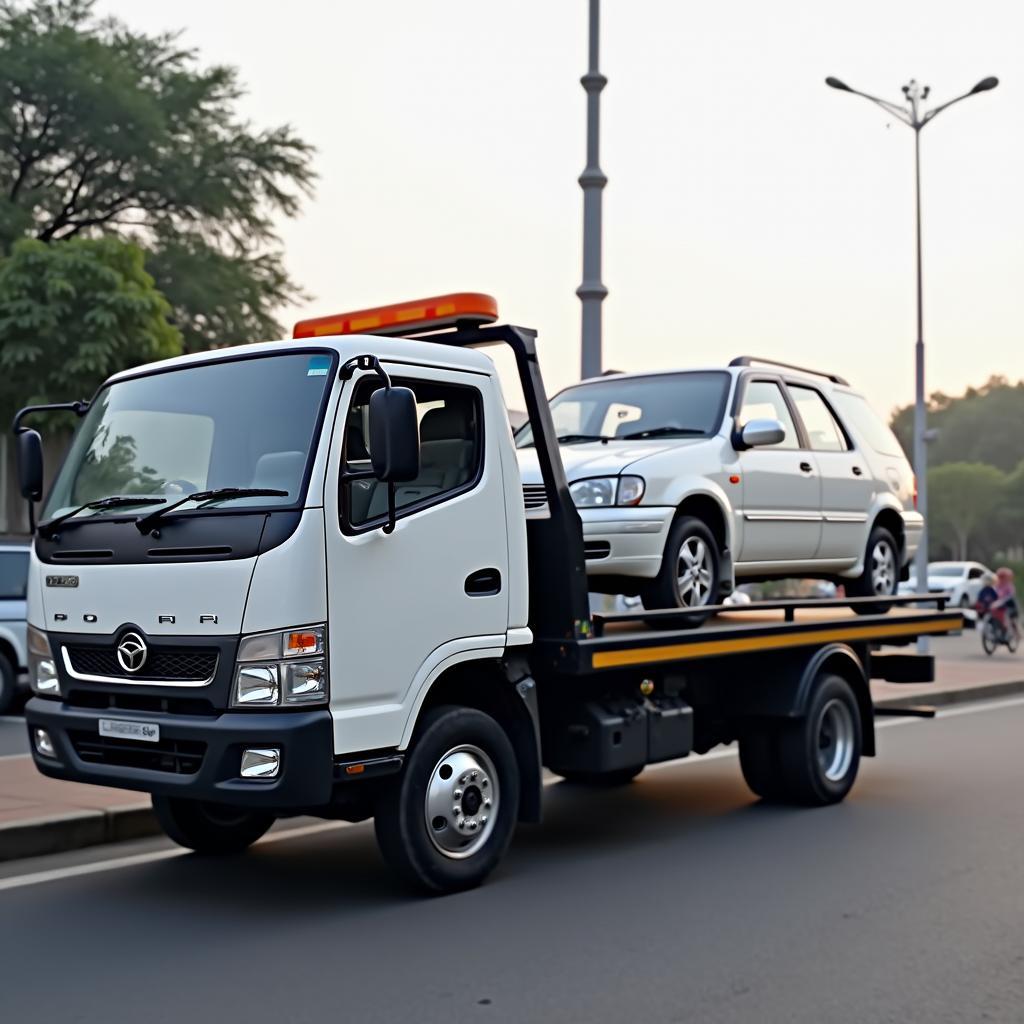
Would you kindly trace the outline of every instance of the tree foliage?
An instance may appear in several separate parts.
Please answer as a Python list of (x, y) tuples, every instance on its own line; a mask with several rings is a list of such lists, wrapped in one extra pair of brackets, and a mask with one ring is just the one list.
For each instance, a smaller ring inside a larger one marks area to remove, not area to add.
[(181, 350), (181, 334), (167, 321), (171, 309), (144, 268), (143, 253), (135, 246), (116, 239), (74, 239), (51, 246), (34, 239), (16, 242), (9, 257), (0, 262), (0, 414), (6, 424), (18, 408), (26, 404), (54, 402), (90, 396), (99, 382), (122, 368), (178, 354)]
[(928, 473), (929, 524), (933, 551), (936, 545), (945, 546), (956, 560), (965, 560), (973, 554), (971, 544), (982, 532), (988, 541), (1001, 532), (1003, 507), (1006, 494), (1007, 474), (993, 466), (979, 463), (953, 462), (938, 467)]
[[(937, 437), (929, 445), (928, 455), (929, 465), (936, 466), (952, 462), (970, 462), (987, 463), (1007, 472), (1014, 470), (1024, 453), (1021, 442), (1024, 437), (1024, 382), (1012, 384), (1002, 377), (993, 377), (981, 388), (968, 388), (963, 396), (953, 398), (936, 391), (930, 398), (928, 404), (928, 427), (937, 431)], [(913, 406), (908, 406), (897, 411), (891, 424), (906, 451), (912, 451), (913, 425)]]
[(158, 288), (168, 296), (187, 350), (254, 340), (281, 332), (272, 312), (282, 301), (298, 294), (277, 252), (274, 217), (293, 215), (312, 184), (311, 149), (286, 126), (258, 131), (235, 113), (242, 91), (232, 67), (200, 67), (195, 53), (181, 46), (176, 34), (144, 35), (115, 20), (95, 17), (93, 0), (35, 0), (29, 4), (0, 0), (0, 180), (6, 183), (0, 199), (0, 247), (8, 248), (23, 235), (50, 242), (113, 234), (146, 248)]

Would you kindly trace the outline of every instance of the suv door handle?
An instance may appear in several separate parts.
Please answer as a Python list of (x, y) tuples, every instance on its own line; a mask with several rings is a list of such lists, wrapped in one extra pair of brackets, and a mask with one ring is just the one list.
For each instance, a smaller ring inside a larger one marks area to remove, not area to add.
[(812, 466), (809, 462), (803, 461), (805, 462), (801, 462), (799, 467), (802, 472), (807, 473), (812, 473)]
[(472, 597), (497, 595), (501, 589), (501, 574), (497, 568), (484, 568), (471, 573), (465, 580), (465, 591), (467, 595)]
[(852, 471), (855, 476), (863, 476), (863, 471), (859, 465), (855, 465), (852, 467)]

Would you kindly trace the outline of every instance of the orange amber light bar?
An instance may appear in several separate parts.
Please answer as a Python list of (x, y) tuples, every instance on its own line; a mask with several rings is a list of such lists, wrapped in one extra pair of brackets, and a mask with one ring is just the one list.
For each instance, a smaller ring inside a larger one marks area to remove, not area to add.
[(445, 328), (464, 323), (475, 325), (494, 322), (498, 316), (497, 301), (487, 294), (466, 292), (446, 295), (299, 321), (293, 329), (293, 339), (356, 334), (391, 335), (406, 335)]

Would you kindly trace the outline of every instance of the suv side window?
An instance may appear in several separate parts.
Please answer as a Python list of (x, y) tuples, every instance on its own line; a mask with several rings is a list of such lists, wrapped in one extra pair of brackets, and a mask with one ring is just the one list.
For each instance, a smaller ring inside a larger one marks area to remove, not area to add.
[[(398, 518), (446, 500), (475, 486), (480, 476), (483, 448), (482, 407), (480, 394), (476, 389), (462, 385), (396, 378), (395, 385), (411, 388), (416, 396), (421, 442), (421, 467), (419, 476), (413, 481), (397, 484), (395, 501)], [(375, 528), (385, 521), (387, 510), (387, 485), (373, 477), (342, 481), (342, 527), (355, 532)], [(347, 416), (342, 457), (344, 469), (349, 472), (370, 470), (368, 415), (369, 396), (383, 384), (375, 375), (360, 379)]]
[(822, 396), (815, 390), (809, 387), (794, 385), (789, 385), (789, 389), (807, 433), (811, 449), (818, 451), (845, 451), (849, 449), (844, 433)]
[(775, 381), (753, 380), (747, 384), (738, 419), (738, 426), (740, 430), (750, 421), (756, 419), (774, 419), (779, 421), (785, 429), (785, 438), (779, 444), (763, 447), (768, 448), (793, 450), (800, 448), (800, 440), (793, 420), (779, 384)]

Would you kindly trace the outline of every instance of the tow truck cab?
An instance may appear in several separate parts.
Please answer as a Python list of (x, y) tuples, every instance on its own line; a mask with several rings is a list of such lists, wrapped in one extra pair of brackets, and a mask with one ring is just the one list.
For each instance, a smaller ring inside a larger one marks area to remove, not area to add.
[[(783, 623), (778, 685), (753, 693), (749, 677), (724, 679), (700, 660), (681, 672), (693, 636), (609, 629), (589, 615), (580, 524), (559, 459), (530, 330), (491, 325), (497, 310), (487, 295), (459, 294), (298, 324), (293, 340), (191, 355), (115, 375), (86, 403), (74, 403), (83, 420), (44, 507), (33, 550), (28, 603), (31, 699), (26, 713), (36, 765), (45, 775), (150, 792), (161, 824), (173, 839), (198, 850), (240, 849), (255, 840), (277, 816), (306, 813), (357, 820), (373, 815), (386, 858), (415, 883), (438, 892), (478, 883), (502, 857), (517, 820), (539, 820), (542, 762), (569, 778), (624, 782), (650, 763), (748, 735), (759, 738), (743, 769), (756, 789), (817, 803), (840, 799), (852, 784), (859, 753), (873, 753), (867, 644), (878, 617), (858, 617), (851, 644), (804, 638)], [(496, 367), (476, 346), (501, 343), (513, 348), (534, 432), (548, 503), (546, 514), (526, 520), (517, 461)], [(781, 723), (809, 716), (836, 749), (815, 774), (776, 780), (770, 747)], [(38, 446), (23, 421), (31, 409), (16, 418), (24, 493), (39, 497)], [(878, 634), (898, 638), (955, 628), (960, 618), (917, 612)], [(755, 623), (735, 669), (750, 673), (750, 640), (780, 627)], [(888, 674), (922, 678), (906, 659)]]

